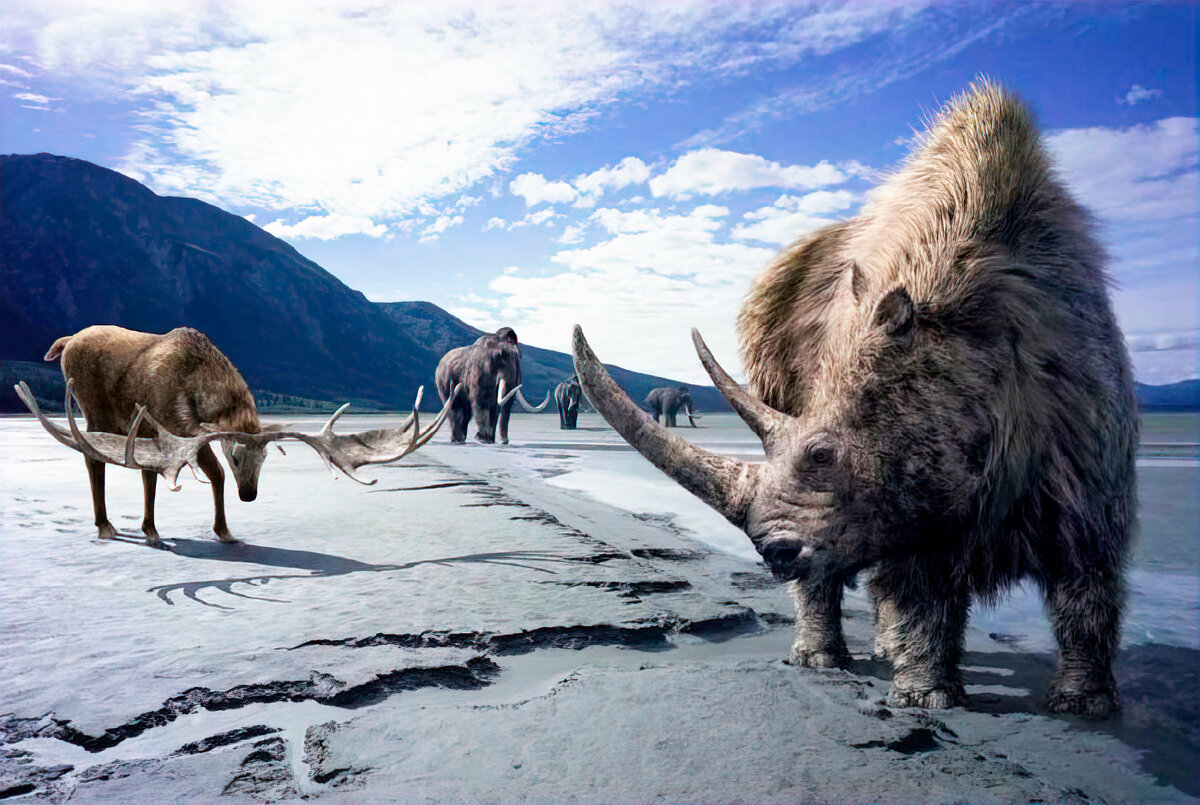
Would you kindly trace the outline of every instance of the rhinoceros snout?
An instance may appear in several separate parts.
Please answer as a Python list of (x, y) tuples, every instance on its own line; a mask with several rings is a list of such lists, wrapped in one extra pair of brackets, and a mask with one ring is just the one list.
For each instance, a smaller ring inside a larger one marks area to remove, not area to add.
[(788, 541), (780, 540), (766, 543), (760, 547), (760, 553), (775, 578), (779, 581), (803, 580), (808, 577), (811, 570), (811, 549)]

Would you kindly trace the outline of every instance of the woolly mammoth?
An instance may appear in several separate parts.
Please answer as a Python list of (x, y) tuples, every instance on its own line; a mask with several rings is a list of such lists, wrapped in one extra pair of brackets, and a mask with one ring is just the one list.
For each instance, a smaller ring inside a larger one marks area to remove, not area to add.
[(657, 422), (661, 421), (666, 427), (677, 427), (677, 415), (681, 410), (686, 414), (692, 427), (696, 427), (695, 420), (698, 416), (694, 414), (689, 390), (685, 385), (677, 388), (664, 387), (651, 390), (643, 403), (644, 408), (649, 411)]
[(560, 418), (560, 429), (575, 429), (582, 400), (582, 391), (577, 376), (573, 374), (555, 388), (554, 395)]
[(877, 611), (875, 653), (893, 663), (892, 699), (903, 706), (948, 707), (966, 700), (959, 664), (971, 600), (992, 602), (1023, 577), (1037, 581), (1060, 652), (1047, 700), (1050, 710), (1104, 717), (1119, 705), (1112, 669), (1125, 591), (1123, 578), (1135, 516), (1134, 472), (1137, 420), (1130, 361), (1110, 303), (1102, 255), (1085, 214), (1058, 179), (1030, 114), (1016, 97), (986, 83), (952, 102), (933, 124), (904, 168), (873, 195), (858, 217), (820, 230), (796, 243), (757, 278), (738, 319), (749, 393), (723, 371), (694, 332), (699, 357), (721, 392), (764, 443), (765, 462), (748, 463), (703, 451), (657, 425), (618, 389), (576, 328), (574, 350), (581, 385), (605, 418), (650, 461), (745, 531), (777, 579), (790, 581), (798, 610), (793, 662), (803, 666), (846, 666), (850, 660), (841, 625), (842, 588), (866, 569)]
[(533, 406), (525, 398), (521, 390), (521, 355), (516, 334), (510, 327), (503, 327), (495, 333), (482, 336), (469, 346), (452, 349), (443, 356), (436, 370), (435, 383), (444, 403), (455, 386), (462, 383), (463, 389), (451, 408), (452, 443), (465, 442), (469, 420), (474, 418), (477, 431), (475, 439), (487, 443), (494, 443), (498, 431), (501, 443), (507, 444), (509, 419), (514, 399), (526, 412), (535, 413), (542, 411), (550, 401), (550, 392), (539, 406)]

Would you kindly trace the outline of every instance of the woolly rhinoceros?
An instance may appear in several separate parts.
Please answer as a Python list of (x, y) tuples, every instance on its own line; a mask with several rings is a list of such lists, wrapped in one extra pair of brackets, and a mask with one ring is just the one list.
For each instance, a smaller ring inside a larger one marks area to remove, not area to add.
[(1060, 653), (1048, 700), (1050, 709), (1103, 716), (1118, 707), (1112, 667), (1124, 594), (1122, 576), (1134, 523), (1137, 422), (1129, 358), (1107, 294), (1104, 259), (1085, 214), (1056, 175), (1031, 115), (1016, 97), (987, 82), (951, 102), (933, 123), (904, 167), (876, 191), (857, 217), (822, 229), (794, 244), (759, 275), (739, 316), (739, 334), (749, 393), (727, 376), (694, 333), (699, 356), (717, 385), (764, 444), (766, 461), (755, 465), (708, 453), (654, 423), (614, 385), (576, 327), (574, 348), (578, 375), (599, 412), (643, 455), (746, 532), (777, 578), (791, 582), (799, 613), (792, 662), (805, 666), (845, 666), (850, 660), (839, 620), (843, 587), (866, 570), (877, 613), (876, 653), (894, 664), (892, 699), (900, 704), (942, 708), (965, 702), (958, 664), (971, 599), (992, 603), (1014, 582), (1029, 576), (1041, 587)]

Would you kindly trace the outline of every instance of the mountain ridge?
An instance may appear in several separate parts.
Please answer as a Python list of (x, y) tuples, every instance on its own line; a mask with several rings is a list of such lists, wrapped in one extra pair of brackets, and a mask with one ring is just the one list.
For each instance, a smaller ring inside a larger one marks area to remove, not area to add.
[[(255, 391), (319, 400), (354, 400), (367, 407), (409, 408), (420, 384), (432, 392), (434, 368), (446, 350), (470, 343), (483, 332), (427, 301), (374, 303), (286, 243), (247, 220), (196, 198), (160, 196), (130, 177), (83, 160), (43, 153), (32, 155), (0, 155), (0, 360), (6, 364), (0, 411), (24, 411), (10, 388), (15, 365), (29, 375), (39, 398), (61, 407), (61, 392), (55, 393), (57, 368), (50, 374), (33, 370), (53, 340), (93, 324), (112, 324), (155, 333), (186, 325), (203, 331), (232, 360)], [(525, 395), (535, 402), (573, 370), (569, 354), (522, 344)], [(670, 379), (612, 367), (614, 377), (639, 401), (653, 386), (678, 384)], [(692, 387), (699, 410), (728, 409), (714, 387)], [(424, 408), (437, 408), (437, 394), (426, 394)]]

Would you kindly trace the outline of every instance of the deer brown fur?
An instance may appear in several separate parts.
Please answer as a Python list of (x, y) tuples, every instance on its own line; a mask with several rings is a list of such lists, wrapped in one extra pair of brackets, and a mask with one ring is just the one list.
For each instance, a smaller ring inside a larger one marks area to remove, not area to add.
[[(262, 430), (253, 396), (241, 374), (202, 332), (184, 326), (163, 334), (144, 333), (113, 326), (93, 326), (57, 340), (44, 357), (48, 362), (59, 358), (65, 379), (74, 379), (74, 391), (86, 418), (88, 431), (128, 434), (138, 404), (144, 404), (150, 414), (169, 431), (180, 436), (194, 436), (206, 431), (233, 431), (255, 435)], [(222, 442), (242, 500), (252, 501), (256, 498), (258, 472), (265, 456), (264, 447)], [(198, 465), (212, 484), (215, 510), (214, 531), (221, 541), (234, 541), (226, 523), (223, 497), (224, 473), (210, 445), (205, 445), (198, 454)], [(115, 538), (116, 530), (107, 517), (104, 490), (105, 463), (85, 458), (91, 484), (96, 522), (101, 538)], [(142, 529), (151, 545), (160, 543), (153, 516), (157, 474), (149, 469), (142, 473), (146, 500)], [(150, 425), (142, 424), (137, 435), (148, 437), (155, 435)]]

